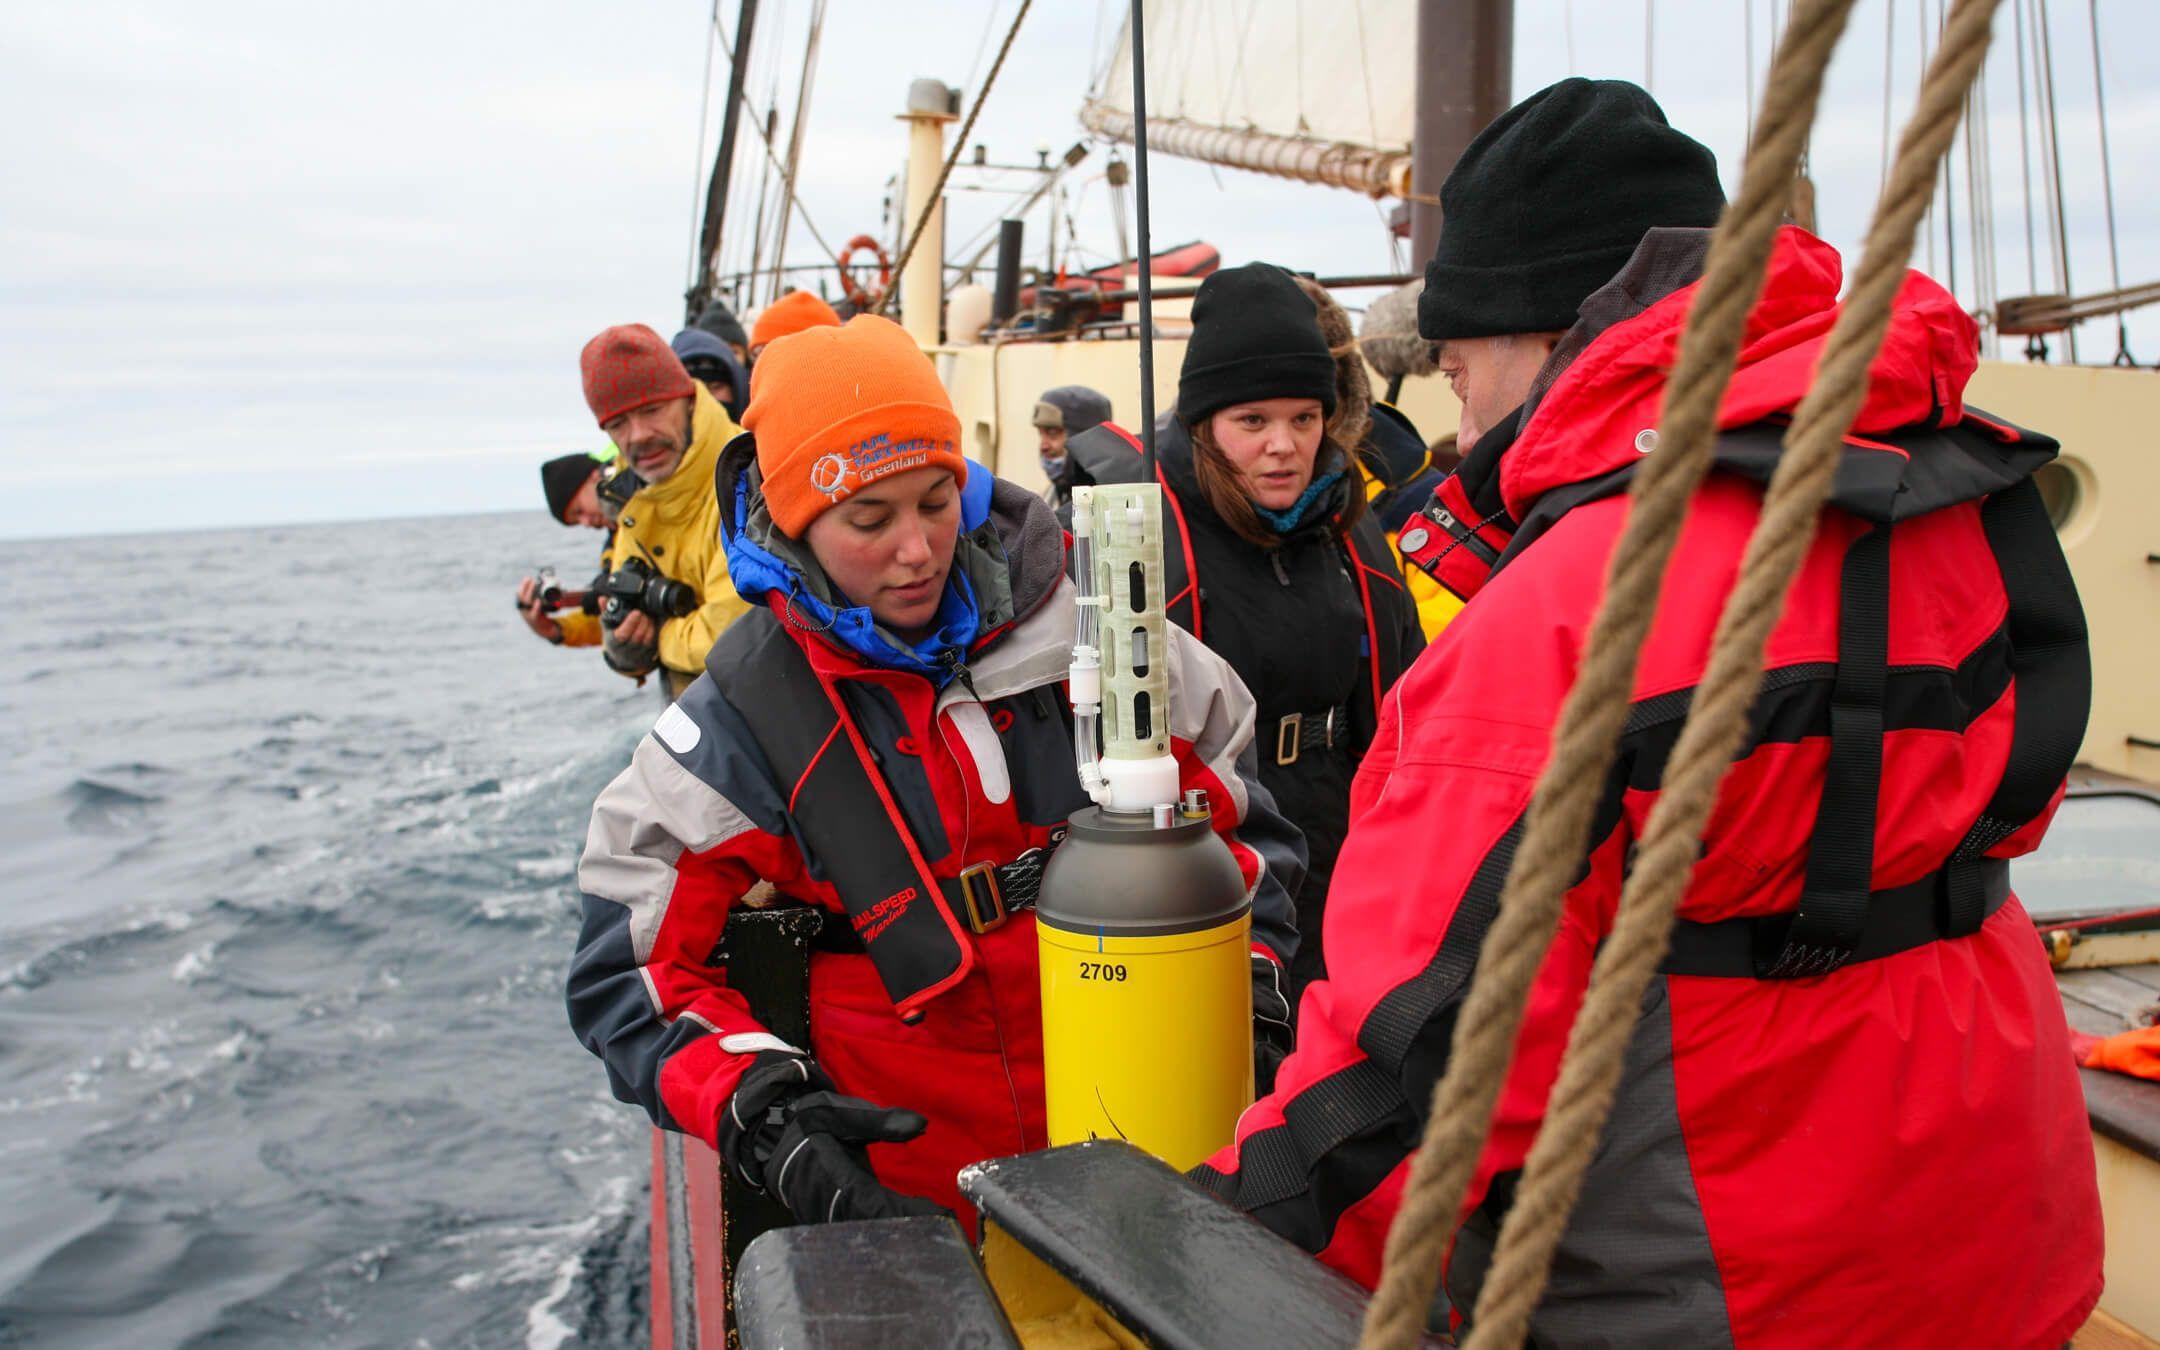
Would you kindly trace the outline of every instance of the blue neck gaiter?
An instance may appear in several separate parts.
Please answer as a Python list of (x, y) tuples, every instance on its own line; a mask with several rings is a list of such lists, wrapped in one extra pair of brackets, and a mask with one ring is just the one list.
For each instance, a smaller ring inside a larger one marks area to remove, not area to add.
[(1344, 470), (1338, 469), (1314, 480), (1289, 509), (1278, 511), (1253, 503), (1256, 514), (1277, 534), (1288, 534), (1299, 527), (1314, 504), (1345, 476)]

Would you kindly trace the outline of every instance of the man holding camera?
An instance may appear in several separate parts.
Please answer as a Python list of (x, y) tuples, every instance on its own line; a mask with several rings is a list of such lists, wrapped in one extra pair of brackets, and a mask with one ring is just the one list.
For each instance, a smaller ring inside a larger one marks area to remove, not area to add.
[[(610, 571), (609, 556), (613, 538), (615, 508), (603, 499), (602, 488), (617, 453), (612, 445), (601, 452), (569, 454), (551, 459), (541, 465), (542, 483), (550, 514), (565, 526), (580, 526), (607, 531), (600, 558), (600, 577)], [(601, 645), (598, 580), (587, 592), (567, 592), (556, 582), (552, 569), (543, 569), (539, 575), (523, 578), (518, 589), (517, 607), (526, 624), (537, 635), (557, 645), (580, 647)]]
[(730, 581), (719, 535), (713, 472), (721, 448), (741, 431), (716, 399), (691, 377), (667, 343), (649, 326), (634, 324), (608, 328), (586, 345), (579, 359), (584, 393), (597, 422), (645, 484), (623, 505), (610, 555), (611, 572), (601, 581), (603, 650), (610, 667), (641, 678), (656, 669), (664, 674), (671, 699), (702, 673), (707, 653), (721, 632), (747, 609)]

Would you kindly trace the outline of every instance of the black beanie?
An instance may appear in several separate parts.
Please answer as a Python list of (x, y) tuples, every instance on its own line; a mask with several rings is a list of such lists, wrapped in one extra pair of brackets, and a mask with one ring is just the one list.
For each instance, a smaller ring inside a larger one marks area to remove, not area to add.
[(589, 453), (575, 453), (548, 460), (540, 467), (545, 496), (551, 513), (558, 521), (566, 523), (565, 514), (573, 498), (594, 471), (603, 467)]
[(692, 327), (708, 333), (727, 343), (747, 349), (749, 343), (747, 333), (739, 320), (725, 303), (716, 301), (703, 308), (694, 321)]
[(1210, 274), (1199, 288), (1192, 309), (1193, 330), (1182, 365), (1176, 411), (1179, 420), (1189, 426), (1222, 409), (1238, 403), (1276, 398), (1317, 398), (1331, 416), (1337, 401), (1335, 361), (1320, 331), (1315, 306), (1288, 272), (1274, 265), (1258, 262)]
[(1712, 151), (1670, 126), (1655, 99), (1633, 83), (1570, 78), (1537, 92), (1494, 120), (1466, 148), (1441, 188), (1442, 228), (1419, 302), (1419, 334), (1430, 341), (1564, 330), (1574, 326), (1579, 305), (1624, 266), (1652, 227), (1711, 227), (1725, 205)]

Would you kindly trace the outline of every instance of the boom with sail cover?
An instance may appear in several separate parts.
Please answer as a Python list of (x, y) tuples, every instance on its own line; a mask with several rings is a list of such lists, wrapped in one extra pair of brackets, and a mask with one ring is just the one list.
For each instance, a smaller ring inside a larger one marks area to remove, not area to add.
[[(1306, 0), (1162, 0), (1147, 7), (1145, 46), (1163, 54), (1149, 64), (1146, 90), (1149, 148), (1177, 156), (1385, 197), (1410, 194), (1416, 84), (1416, 0), (1356, 0), (1350, 6)], [(1104, 73), (1081, 109), (1080, 121), (1092, 133), (1120, 142), (1132, 140), (1131, 25), (1127, 21)]]

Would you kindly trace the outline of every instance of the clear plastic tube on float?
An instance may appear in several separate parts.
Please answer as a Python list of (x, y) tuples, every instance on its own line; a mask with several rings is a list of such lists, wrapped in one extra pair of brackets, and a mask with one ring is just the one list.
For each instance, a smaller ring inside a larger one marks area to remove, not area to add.
[(1075, 488), (1073, 498), (1074, 565), (1080, 612), (1068, 686), (1075, 715), (1075, 752), (1082, 784), (1096, 803), (1112, 811), (1146, 815), (1156, 806), (1175, 803), (1179, 795), (1178, 771), (1170, 749), (1168, 661), (1163, 608), (1163, 546), (1160, 487), (1152, 482)]

